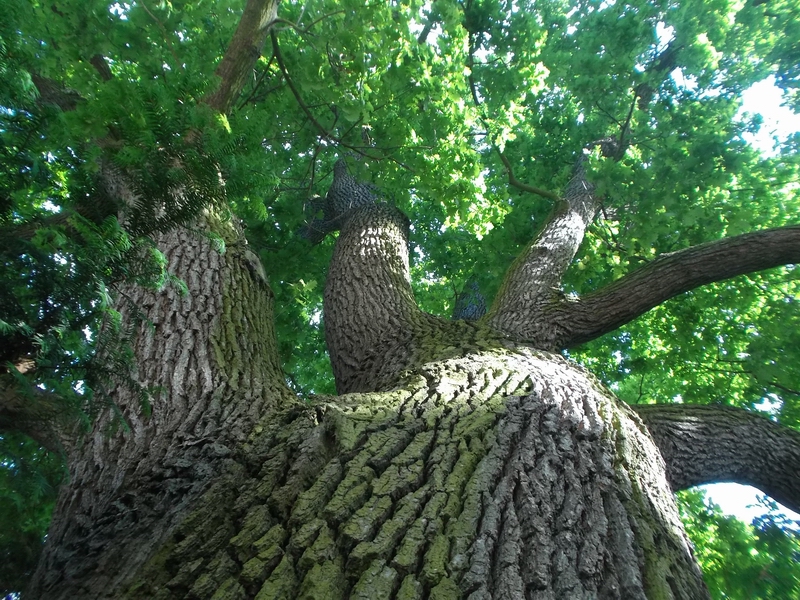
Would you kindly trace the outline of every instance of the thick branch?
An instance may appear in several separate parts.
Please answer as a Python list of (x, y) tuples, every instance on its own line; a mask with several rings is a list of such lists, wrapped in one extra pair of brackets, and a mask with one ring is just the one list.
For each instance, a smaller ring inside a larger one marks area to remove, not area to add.
[(420, 312), (416, 305), (410, 283), (407, 247), (408, 239), (408, 220), (397, 208), (382, 204), (371, 204), (357, 209), (348, 214), (335, 247), (328, 274), (324, 296), (324, 313), (326, 340), (339, 393), (363, 390), (359, 377), (370, 370), (365, 364), (408, 334), (408, 325)]
[(541, 232), (519, 256), (509, 269), (488, 315), (488, 323), (496, 329), (517, 338), (529, 341), (536, 338), (541, 324), (540, 313), (558, 299), (561, 278), (577, 252), (582, 241), (587, 227), (592, 221), (599, 206), (599, 200), (594, 194), (594, 187), (586, 178), (586, 155), (578, 160), (575, 172), (565, 191), (564, 199), (557, 204), (551, 216)]
[(68, 89), (56, 81), (40, 76), (35, 73), (31, 73), (31, 78), (38, 91), (39, 96), (37, 101), (41, 104), (48, 104), (56, 106), (66, 112), (74, 110), (79, 102), (83, 99), (75, 90)]
[(228, 112), (245, 85), (255, 63), (260, 56), (264, 43), (277, 15), (278, 0), (248, 0), (234, 35), (215, 74), (222, 79), (215, 92), (205, 100), (208, 105), (224, 114)]
[(780, 425), (759, 414), (732, 407), (672, 405), (640, 405), (633, 407), (649, 429), (666, 463), (668, 476), (675, 491), (713, 482), (729, 481), (754, 486), (794, 511), (800, 510), (800, 432)]
[(750, 233), (703, 244), (660, 256), (644, 267), (577, 301), (561, 299), (544, 314), (549, 323), (559, 331), (551, 341), (554, 348), (566, 348), (588, 341), (614, 330), (672, 297), (706, 284), (727, 279), (739, 275), (794, 263), (800, 263), (800, 226), (789, 226)]

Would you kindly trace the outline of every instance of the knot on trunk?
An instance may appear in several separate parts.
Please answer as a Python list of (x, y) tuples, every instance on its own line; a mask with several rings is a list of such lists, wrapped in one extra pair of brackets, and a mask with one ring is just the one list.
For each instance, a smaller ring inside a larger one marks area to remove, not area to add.
[(317, 196), (310, 203), (312, 217), (322, 211), (322, 218), (315, 218), (300, 229), (299, 235), (315, 245), (321, 242), (327, 234), (341, 229), (347, 219), (354, 210), (361, 207), (376, 203), (379, 198), (376, 188), (372, 185), (359, 182), (350, 175), (345, 159), (339, 159), (334, 166), (334, 179), (324, 199)]

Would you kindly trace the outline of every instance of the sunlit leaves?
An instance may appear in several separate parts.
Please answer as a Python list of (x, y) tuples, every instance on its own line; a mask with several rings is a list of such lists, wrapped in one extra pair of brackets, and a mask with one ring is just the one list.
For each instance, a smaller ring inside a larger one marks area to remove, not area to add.
[(778, 600), (797, 597), (800, 592), (800, 570), (797, 565), (800, 554), (800, 536), (797, 531), (797, 525), (774, 513), (746, 524), (733, 517), (723, 515), (717, 506), (708, 503), (701, 491), (691, 490), (679, 494), (681, 514), (695, 548), (696, 555), (703, 569), (705, 579), (713, 598), (750, 600), (755, 598)]

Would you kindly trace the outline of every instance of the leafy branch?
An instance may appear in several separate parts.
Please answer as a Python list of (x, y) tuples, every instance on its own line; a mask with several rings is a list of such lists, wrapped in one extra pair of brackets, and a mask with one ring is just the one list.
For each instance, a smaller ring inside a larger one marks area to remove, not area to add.
[(800, 224), (749, 233), (699, 245), (659, 256), (647, 265), (578, 300), (562, 301), (554, 311), (553, 322), (557, 322), (561, 332), (554, 345), (560, 348), (572, 347), (612, 331), (671, 298), (692, 289), (739, 275), (794, 263), (800, 262)]
[[(319, 122), (312, 112), (310, 108), (305, 102), (299, 90), (289, 74), (282, 54), (280, 48), (277, 37), (274, 31), (270, 34), (271, 36), (275, 58), (284, 78), (296, 101), (308, 120), (323, 138), (332, 142), (339, 146), (346, 148), (359, 155), (372, 160), (378, 161), (387, 159), (397, 164), (408, 171), (412, 169), (400, 161), (388, 155), (377, 155), (364, 151), (365, 146), (357, 146), (344, 141), (344, 136), (336, 136)], [(352, 131), (358, 124), (357, 122), (347, 130)]]
[[(537, 195), (551, 200), (555, 202), (561, 201), (559, 195), (544, 189), (529, 185), (518, 180), (515, 176), (511, 164), (503, 151), (499, 148), (489, 134), (487, 138), (501, 161), (507, 174), (509, 185), (523, 191)], [(475, 64), (474, 57), (475, 47), (472, 31), (469, 34), (469, 53), (467, 59), (467, 64), (469, 72), (467, 79), (470, 87), (471, 95), (479, 116), (485, 128), (489, 131), (490, 127), (488, 122), (483, 112), (483, 105), (480, 99), (474, 75), (474, 68)]]

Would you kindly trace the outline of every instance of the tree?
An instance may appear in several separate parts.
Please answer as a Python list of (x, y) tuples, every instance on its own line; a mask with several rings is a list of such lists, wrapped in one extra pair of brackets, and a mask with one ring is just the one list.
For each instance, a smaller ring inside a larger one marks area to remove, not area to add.
[[(800, 506), (796, 390), (796, 271), (800, 242), (797, 224), (797, 139), (787, 140), (774, 157), (759, 156), (742, 137), (759, 123), (737, 118), (738, 92), (772, 72), (787, 94), (796, 89), (796, 7), (782, 2), (713, 5), (463, 2), (293, 5), (253, 0), (244, 3), (11, 3), (3, 35), (4, 127), (15, 163), (3, 181), (3, 238), (25, 242), (7, 249), (9, 270), (25, 273), (24, 284), (4, 302), (4, 335), (14, 340), (3, 375), (3, 426), (64, 446), (70, 479), (61, 487), (45, 548), (28, 593), (32, 597), (475, 597), (707, 597), (707, 591), (672, 492), (711, 480), (750, 482), (790, 507)], [(322, 314), (337, 397), (319, 375), (319, 279), (329, 258)], [(448, 286), (495, 299), (478, 319), (444, 319), (461, 300)], [(747, 410), (766, 399), (776, 404), (770, 419)], [(117, 303), (96, 301), (98, 286), (112, 287)], [(72, 342), (55, 347), (38, 341), (67, 334)], [(78, 413), (87, 425), (83, 436), (67, 415)], [(597, 371), (611, 391), (575, 360)]]

